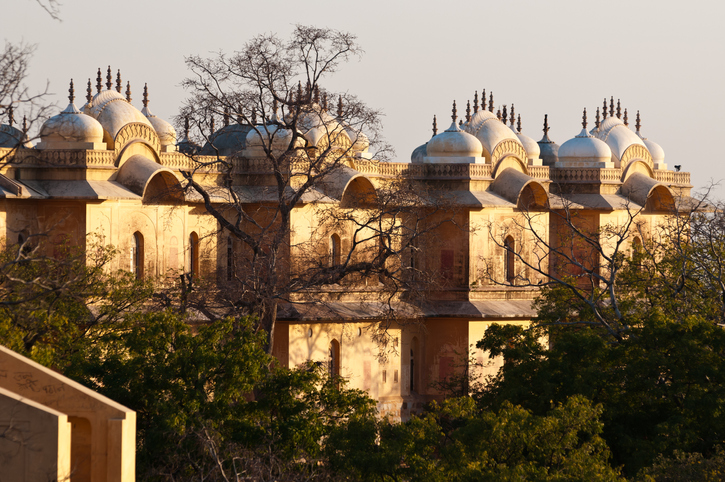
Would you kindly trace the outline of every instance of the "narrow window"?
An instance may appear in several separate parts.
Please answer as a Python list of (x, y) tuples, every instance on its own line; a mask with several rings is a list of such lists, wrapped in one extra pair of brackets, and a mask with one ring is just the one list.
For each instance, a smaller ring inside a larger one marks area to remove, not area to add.
[(417, 337), (413, 337), (411, 342), (410, 357), (410, 391), (414, 393), (417, 388), (417, 384), (416, 379), (417, 375), (416, 370), (416, 359), (418, 351), (418, 341)]
[(504, 242), (504, 247), (506, 251), (505, 268), (505, 276), (506, 280), (509, 284), (513, 284), (515, 280), (515, 244), (514, 240), (512, 236), (508, 236)]
[(338, 234), (334, 234), (330, 237), (329, 252), (329, 262), (331, 267), (338, 266), (341, 264), (341, 240)]
[(190, 261), (190, 274), (192, 278), (196, 278), (199, 274), (199, 240), (198, 236), (195, 232), (191, 232), (189, 239)]
[(234, 277), (234, 262), (233, 247), (233, 243), (232, 239), (229, 235), (227, 238), (227, 281), (232, 281)]
[(137, 279), (143, 278), (144, 274), (144, 240), (143, 235), (139, 232), (135, 232), (133, 236), (133, 244), (131, 248), (131, 270)]

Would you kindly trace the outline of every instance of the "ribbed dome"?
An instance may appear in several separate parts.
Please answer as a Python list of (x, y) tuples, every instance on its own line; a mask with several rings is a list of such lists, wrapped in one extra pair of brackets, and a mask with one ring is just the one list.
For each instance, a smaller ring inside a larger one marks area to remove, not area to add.
[(349, 127), (345, 129), (348, 136), (352, 142), (352, 149), (355, 151), (359, 151), (364, 152), (369, 148), (370, 142), (368, 136), (363, 132), (356, 132), (355, 130)]
[(247, 147), (247, 137), (253, 126), (235, 123), (224, 127), (216, 132), (211, 136), (210, 141), (205, 144), (201, 152), (202, 155), (214, 155), (218, 149), (220, 155), (230, 156), (231, 155), (239, 155)]
[(563, 164), (579, 161), (588, 162), (607, 162), (611, 161), (611, 151), (606, 143), (590, 135), (585, 128), (581, 130), (580, 134), (562, 144), (558, 151), (559, 162)]
[(520, 142), (517, 136), (509, 127), (505, 125), (492, 113), (486, 110), (480, 110), (472, 117), (465, 130), (476, 137), (490, 155), (497, 145), (502, 141), (508, 139), (514, 140)]
[(309, 147), (316, 147), (325, 139), (329, 139), (330, 143), (334, 145), (351, 145), (352, 141), (345, 129), (335, 118), (317, 104), (312, 104), (308, 109), (300, 114), (297, 119), (297, 127), (307, 141)]
[(656, 164), (664, 162), (665, 157), (665, 153), (662, 147), (658, 144), (643, 137), (643, 141), (651, 155), (654, 163)]
[(119, 93), (114, 90), (107, 90), (99, 93), (92, 99), (89, 114), (97, 120), (109, 134), (112, 140), (124, 125), (131, 123), (141, 123), (153, 128), (153, 126), (150, 122), (139, 110), (134, 107)]
[(642, 140), (627, 126), (623, 122), (623, 121), (615, 116), (610, 116), (602, 121), (598, 130), (595, 135), (599, 139), (606, 142), (615, 158), (619, 161), (625, 152), (631, 145), (640, 145), (646, 147)]
[(415, 148), (411, 154), (411, 163), (424, 163), (424, 159), (427, 154), (427, 150), (428, 142), (422, 145)]
[(27, 139), (27, 135), (20, 130), (10, 125), (4, 124), (0, 126), (0, 148), (15, 148), (19, 146), (27, 148), (33, 148), (33, 144)]
[(40, 133), (41, 141), (38, 145), (39, 149), (52, 149), (93, 148), (84, 144), (98, 144), (103, 142), (103, 128), (99, 122), (91, 116), (81, 113), (72, 102), (61, 113), (48, 119), (41, 128)]
[(427, 144), (427, 157), (482, 157), (482, 146), (480, 141), (472, 135), (459, 129), (455, 120), (447, 130), (433, 137)]

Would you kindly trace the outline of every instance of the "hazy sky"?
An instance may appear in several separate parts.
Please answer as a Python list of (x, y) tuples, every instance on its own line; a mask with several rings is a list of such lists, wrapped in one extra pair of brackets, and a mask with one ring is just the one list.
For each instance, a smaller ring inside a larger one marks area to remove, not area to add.
[[(690, 173), (696, 189), (725, 178), (725, 160), (716, 145), (725, 141), (725, 27), (725, 1), (611, 0), (606, 2), (566, 1), (430, 1), (404, 2), (369, 0), (359, 2), (273, 1), (65, 0), (60, 10), (61, 22), (52, 20), (33, 0), (4, 1), (2, 35), (6, 41), (37, 44), (28, 83), (37, 90), (49, 82), (54, 101), (65, 106), (69, 79), (73, 77), (81, 100), (89, 76), (95, 85), (96, 68), (121, 69), (124, 83), (130, 79), (135, 105), (140, 108), (144, 81), (149, 85), (152, 112), (170, 121), (186, 95), (179, 85), (187, 73), (183, 57), (193, 54), (209, 55), (217, 51), (233, 52), (258, 33), (276, 32), (285, 38), (297, 23), (347, 30), (357, 35), (365, 56), (350, 63), (324, 85), (334, 90), (346, 90), (384, 112), (385, 137), (396, 149), (397, 161), (409, 162), (411, 150), (430, 139), (432, 115), (437, 114), (441, 130), (449, 126), (451, 101), (456, 100), (460, 109), (476, 90), (494, 91), (496, 106), (514, 103), (523, 123), (523, 132), (539, 140), (544, 114), (549, 114), (550, 137), (560, 144), (579, 133), (583, 106), (593, 115), (605, 96), (619, 98), (629, 110), (631, 126), (637, 109), (642, 113), (642, 133), (665, 148), (667, 166), (679, 164)], [(718, 189), (718, 196), (725, 199), (725, 186)]]

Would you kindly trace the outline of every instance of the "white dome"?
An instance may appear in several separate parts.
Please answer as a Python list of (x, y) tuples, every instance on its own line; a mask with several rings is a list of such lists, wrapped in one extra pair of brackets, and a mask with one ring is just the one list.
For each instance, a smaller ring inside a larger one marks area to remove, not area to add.
[(483, 147), (490, 155), (499, 143), (504, 140), (510, 139), (520, 143), (519, 139), (515, 133), (507, 126), (502, 123), (494, 114), (486, 110), (479, 110), (471, 119), (466, 127), (466, 131), (474, 136), (479, 140)]
[(91, 102), (88, 114), (95, 118), (109, 134), (112, 140), (124, 125), (131, 123), (141, 123), (153, 128), (153, 126), (149, 121), (139, 110), (134, 107), (119, 93), (114, 90), (106, 90), (95, 95)]
[(629, 147), (633, 145), (639, 145), (646, 147), (641, 138), (625, 125), (623, 121), (615, 116), (610, 116), (601, 122), (599, 129), (594, 135), (599, 139), (607, 143), (610, 148), (612, 153), (617, 161), (621, 160), (622, 156)]
[(250, 148), (262, 148), (272, 143), (272, 149), (277, 150), (287, 150), (292, 138), (292, 131), (281, 128), (275, 125), (266, 126), (262, 125), (258, 125), (251, 129), (246, 137), (246, 146)]
[(369, 139), (365, 133), (361, 132), (357, 132), (353, 129), (348, 127), (346, 130), (347, 136), (351, 139), (352, 143), (352, 149), (355, 151), (360, 151), (364, 152), (369, 148), (370, 144)]
[(575, 162), (611, 162), (611, 150), (606, 143), (596, 138), (589, 135), (585, 128), (583, 129), (578, 136), (565, 142), (559, 147), (558, 154), (559, 163), (564, 164)]
[(103, 126), (91, 116), (81, 113), (72, 102), (61, 113), (48, 119), (41, 128), (40, 133), (41, 141), (37, 147), (41, 149), (83, 148), (78, 144), (95, 143), (103, 143)]
[(433, 137), (427, 144), (427, 157), (482, 157), (482, 144), (477, 138), (470, 134), (459, 129), (454, 121), (447, 130)]
[(540, 156), (540, 148), (538, 143), (533, 139), (520, 132), (519, 131), (516, 135), (526, 151), (528, 159), (538, 159)]
[(660, 163), (664, 162), (665, 157), (665, 153), (661, 146), (658, 144), (645, 138), (644, 137), (643, 141), (649, 152), (652, 157), (654, 163)]
[(162, 146), (172, 146), (176, 144), (176, 132), (172, 125), (166, 121), (158, 117), (151, 113), (151, 112), (146, 105), (141, 111), (152, 125), (158, 136)]
[(333, 116), (316, 104), (312, 104), (309, 109), (299, 115), (297, 119), (297, 127), (307, 141), (310, 147), (316, 147), (325, 139), (329, 140), (332, 145), (351, 145), (352, 141), (345, 129)]

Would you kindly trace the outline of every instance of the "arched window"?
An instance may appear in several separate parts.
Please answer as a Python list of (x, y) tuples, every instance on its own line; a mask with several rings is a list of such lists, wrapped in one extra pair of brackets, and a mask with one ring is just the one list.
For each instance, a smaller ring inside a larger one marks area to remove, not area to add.
[(516, 276), (515, 271), (515, 242), (512, 236), (507, 236), (504, 242), (505, 254), (505, 278), (508, 283), (513, 284), (515, 280)]
[(234, 277), (234, 262), (233, 241), (230, 235), (227, 238), (227, 281), (232, 281)]
[(338, 234), (332, 234), (330, 238), (329, 251), (329, 260), (330, 266), (337, 266), (341, 264), (341, 240)]
[(328, 368), (328, 372), (331, 377), (338, 377), (340, 372), (340, 345), (338, 341), (334, 339), (330, 342), (329, 349)]
[(199, 274), (199, 240), (198, 236), (195, 232), (191, 232), (189, 239), (190, 265), (190, 274), (192, 278), (196, 278)]
[(419, 349), (418, 345), (418, 341), (417, 337), (414, 337), (411, 342), (410, 357), (410, 392), (415, 392), (418, 386), (417, 379), (418, 374), (416, 371), (416, 367), (419, 365), (416, 361)]
[(637, 236), (635, 236), (632, 241), (632, 254), (640, 253), (642, 250), (642, 243), (641, 239)]
[(133, 235), (133, 242), (130, 255), (131, 269), (137, 279), (143, 278), (144, 274), (144, 240), (143, 235), (139, 232), (135, 232)]

